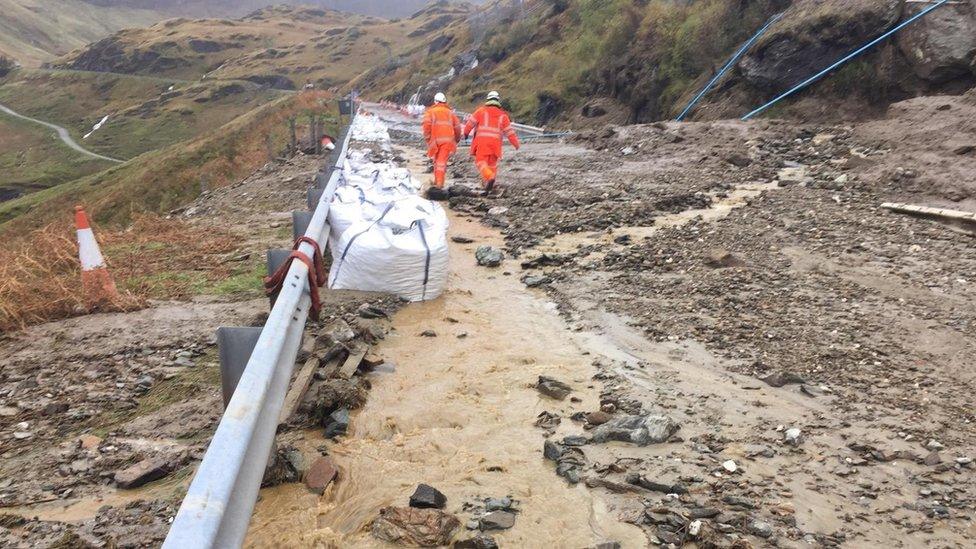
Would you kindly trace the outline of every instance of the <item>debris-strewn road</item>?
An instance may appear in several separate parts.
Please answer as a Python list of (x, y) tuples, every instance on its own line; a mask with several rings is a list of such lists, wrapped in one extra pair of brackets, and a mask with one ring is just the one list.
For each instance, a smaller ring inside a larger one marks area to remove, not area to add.
[[(976, 350), (976, 264), (972, 237), (937, 223), (897, 215), (878, 208), (887, 199), (973, 210), (976, 187), (976, 95), (917, 99), (893, 106), (889, 118), (854, 127), (820, 127), (771, 122), (664, 123), (597, 130), (566, 143), (530, 145), (508, 159), (500, 182), (511, 185), (503, 200), (454, 197), (452, 207), (482, 215), (484, 222), (503, 229), (511, 252), (521, 256), (525, 282), (542, 287), (577, 328), (617, 347), (617, 355), (595, 360), (594, 374), (604, 382), (603, 408), (618, 414), (663, 414), (681, 423), (681, 430), (667, 443), (641, 447), (623, 444), (582, 446), (588, 464), (580, 477), (613, 500), (629, 500), (633, 511), (623, 517), (644, 527), (652, 540), (674, 544), (697, 537), (704, 545), (729, 546), (744, 537), (756, 545), (810, 543), (855, 546), (967, 546), (973, 537), (975, 435), (972, 396), (976, 387), (971, 358)], [(454, 175), (476, 179), (468, 159), (458, 160)], [(595, 424), (580, 423), (582, 435)]]
[(55, 130), (59, 138), (70, 148), (80, 153), (94, 158), (117, 163), (124, 162), (120, 160), (95, 153), (84, 148), (73, 139), (67, 129), (57, 125), (20, 114), (3, 105), (0, 105), (0, 111), (8, 115), (42, 125), (51, 129)]

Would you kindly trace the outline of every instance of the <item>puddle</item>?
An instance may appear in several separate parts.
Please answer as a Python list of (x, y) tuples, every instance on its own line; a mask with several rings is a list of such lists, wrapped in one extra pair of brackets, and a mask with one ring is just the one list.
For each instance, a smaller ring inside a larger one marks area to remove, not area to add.
[(18, 506), (1, 509), (3, 513), (21, 516), (30, 519), (35, 517), (44, 521), (52, 521), (78, 523), (94, 518), (101, 507), (106, 506), (122, 507), (134, 501), (162, 498), (170, 498), (176, 490), (186, 485), (189, 477), (185, 475), (177, 475), (175, 478), (157, 482), (142, 488), (133, 490), (113, 490), (99, 495), (65, 499), (31, 505)]
[[(476, 240), (472, 245), (451, 244), (451, 271), (445, 295), (435, 301), (407, 305), (392, 319), (395, 330), (374, 351), (396, 363), (395, 371), (371, 376), (372, 387), (367, 405), (353, 416), (347, 439), (327, 445), (340, 471), (340, 478), (321, 498), (308, 494), (303, 485), (290, 485), (262, 491), (245, 545), (252, 547), (316, 546), (388, 547), (368, 533), (370, 524), (384, 505), (404, 505), (418, 483), (430, 483), (448, 496), (447, 510), (465, 522), (472, 516), (462, 511), (462, 504), (488, 497), (510, 496), (521, 502), (521, 511), (513, 529), (491, 533), (502, 547), (585, 546), (614, 539), (627, 547), (645, 547), (647, 540), (639, 528), (619, 521), (618, 513), (581, 485), (569, 486), (542, 457), (543, 434), (532, 422), (544, 409), (562, 415), (565, 432), (577, 429), (567, 417), (574, 412), (598, 409), (599, 391), (589, 378), (594, 373), (589, 357), (551, 306), (520, 283), (514, 260), (492, 270), (476, 266), (472, 252), (480, 244), (502, 245), (501, 236), (476, 221), (451, 214), (451, 234), (463, 234)], [(580, 402), (554, 401), (541, 396), (532, 386), (539, 375), (549, 375), (571, 384)], [(436, 338), (418, 336), (423, 330), (435, 330)], [(408, 152), (414, 168), (419, 161), (419, 153)], [(314, 449), (317, 434), (305, 442)], [(516, 274), (504, 276), (505, 269), (512, 269)]]
[[(554, 254), (575, 252), (581, 247), (598, 244), (602, 246), (613, 244), (614, 240), (627, 235), (633, 243), (651, 237), (660, 229), (681, 226), (697, 218), (709, 223), (724, 218), (734, 209), (745, 205), (748, 199), (757, 196), (763, 192), (777, 188), (776, 182), (770, 183), (755, 183), (741, 185), (728, 192), (726, 197), (719, 198), (714, 195), (712, 205), (708, 208), (686, 210), (678, 213), (659, 216), (654, 218), (654, 225), (646, 226), (632, 226), (615, 228), (608, 231), (567, 233), (559, 234), (540, 243), (535, 249), (540, 253)], [(606, 253), (605, 250), (593, 255), (598, 258)]]

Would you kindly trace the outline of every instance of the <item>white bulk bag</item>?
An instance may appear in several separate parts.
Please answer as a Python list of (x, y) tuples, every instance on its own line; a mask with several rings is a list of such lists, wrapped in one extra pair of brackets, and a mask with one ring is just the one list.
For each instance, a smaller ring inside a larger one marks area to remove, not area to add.
[(381, 215), (389, 201), (372, 201), (364, 189), (350, 185), (345, 185), (337, 188), (330, 203), (330, 207), (328, 215), (328, 221), (331, 229), (330, 234), (330, 240), (335, 240), (347, 229), (354, 224), (361, 221), (372, 221)]
[(332, 247), (333, 260), (329, 276), (329, 287), (333, 289), (349, 289), (392, 293), (412, 302), (437, 298), (446, 286), (449, 255), (447, 243), (448, 219), (441, 205), (413, 196), (388, 204), (381, 215), (373, 221), (361, 220), (344, 231)]

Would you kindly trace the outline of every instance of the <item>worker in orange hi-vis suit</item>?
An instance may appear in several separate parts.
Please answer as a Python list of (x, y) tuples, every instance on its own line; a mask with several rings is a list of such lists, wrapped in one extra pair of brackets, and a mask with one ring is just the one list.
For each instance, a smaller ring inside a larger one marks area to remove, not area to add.
[(471, 147), (471, 153), (475, 159), (476, 165), (483, 179), (484, 191), (486, 197), (495, 186), (497, 175), (497, 164), (502, 155), (502, 139), (504, 134), (516, 150), (521, 146), (516, 134), (512, 128), (510, 118), (506, 111), (501, 107), (499, 92), (491, 91), (487, 96), (487, 100), (485, 104), (477, 109), (467, 120), (464, 129), (465, 139), (474, 131), (474, 136)]
[(428, 144), (427, 154), (434, 161), (434, 184), (428, 191), (428, 198), (442, 200), (447, 198), (447, 194), (444, 188), (449, 157), (457, 150), (457, 144), (461, 138), (461, 122), (447, 103), (446, 95), (439, 92), (435, 96), (433, 105), (426, 109), (422, 123), (423, 135)]

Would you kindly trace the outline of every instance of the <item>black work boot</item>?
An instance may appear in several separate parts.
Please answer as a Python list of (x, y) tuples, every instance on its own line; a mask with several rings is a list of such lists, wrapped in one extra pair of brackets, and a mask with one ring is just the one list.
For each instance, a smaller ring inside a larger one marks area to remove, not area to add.
[(444, 189), (439, 187), (429, 187), (426, 193), (426, 197), (430, 200), (440, 201), (447, 200), (449, 196), (448, 192)]
[(495, 184), (495, 179), (490, 179), (486, 184), (482, 195), (487, 198), (493, 189)]

